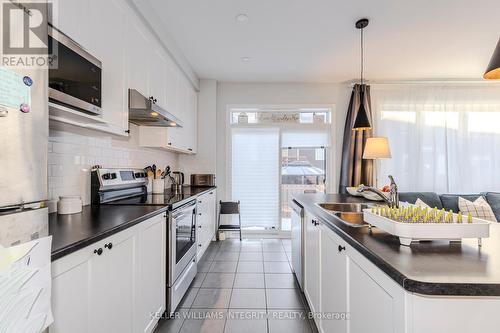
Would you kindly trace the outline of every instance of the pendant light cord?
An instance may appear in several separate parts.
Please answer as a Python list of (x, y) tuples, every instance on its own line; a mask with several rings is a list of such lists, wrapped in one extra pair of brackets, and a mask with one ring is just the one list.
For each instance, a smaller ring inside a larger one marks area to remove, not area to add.
[(361, 29), (361, 85), (363, 85), (363, 81), (364, 67), (364, 42), (363, 44), (364, 36), (363, 34), (364, 28)]

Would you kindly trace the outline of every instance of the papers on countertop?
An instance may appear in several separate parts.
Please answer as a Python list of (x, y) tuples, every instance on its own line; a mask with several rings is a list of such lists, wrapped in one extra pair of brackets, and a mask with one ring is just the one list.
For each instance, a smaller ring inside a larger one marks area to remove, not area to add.
[(40, 333), (53, 322), (51, 307), (51, 237), (49, 236), (11, 247), (6, 249), (0, 245), (0, 333)]

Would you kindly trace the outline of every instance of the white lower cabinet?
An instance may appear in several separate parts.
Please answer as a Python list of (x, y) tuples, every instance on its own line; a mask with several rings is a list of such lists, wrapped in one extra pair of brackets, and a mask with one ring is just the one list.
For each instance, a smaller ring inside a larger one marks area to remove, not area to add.
[(317, 325), (322, 332), (333, 332), (338, 333), (347, 332), (347, 323), (346, 319), (347, 307), (347, 264), (346, 247), (344, 243), (339, 241), (333, 237), (333, 232), (324, 225), (320, 225), (320, 245), (321, 249), (320, 280), (321, 297), (320, 308), (325, 317), (317, 322)]
[(54, 322), (49, 329), (50, 332), (90, 332), (94, 333), (105, 332), (151, 332), (159, 319), (154, 314), (161, 314), (165, 308), (165, 294), (166, 272), (165, 268), (166, 230), (166, 219), (163, 213), (57, 260), (52, 263), (52, 298)]
[(216, 194), (215, 190), (211, 190), (211, 191), (199, 196), (197, 204), (197, 213), (198, 213), (196, 222), (197, 228), (196, 236), (197, 244), (197, 259), (200, 260), (203, 255), (208, 247), (215, 234), (216, 230)]
[(380, 333), (395, 332), (394, 327), (395, 321), (393, 307), (394, 297), (385, 290), (378, 284), (357, 264), (351, 260), (349, 262), (349, 309), (350, 317), (349, 324), (351, 333), (380, 332)]
[(319, 220), (315, 217), (306, 212), (305, 217), (305, 254), (304, 273), (304, 293), (311, 309), (312, 313), (319, 313), (320, 309), (320, 237)]
[(136, 332), (152, 332), (159, 318), (166, 309), (166, 246), (166, 218), (163, 213), (153, 218), (155, 220), (141, 228), (139, 235), (139, 254), (138, 267), (138, 280), (136, 291), (136, 296), (139, 302), (140, 311), (136, 312)]
[(306, 211), (305, 218), (305, 279), (304, 292), (310, 308), (315, 315), (314, 320), (319, 331), (325, 333), (360, 333), (371, 332), (375, 333), (404, 332), (404, 297), (403, 293), (394, 282), (342, 239), (322, 221)]

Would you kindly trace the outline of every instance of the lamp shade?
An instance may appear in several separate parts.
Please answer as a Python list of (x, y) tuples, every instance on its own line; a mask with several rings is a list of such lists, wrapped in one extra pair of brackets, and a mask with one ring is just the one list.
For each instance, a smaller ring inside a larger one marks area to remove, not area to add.
[(377, 159), (392, 158), (391, 154), (388, 138), (386, 137), (373, 137), (367, 139), (363, 155), (363, 159)]
[(500, 38), (498, 42), (498, 43), (485, 73), (484, 74), (483, 78), (489, 80), (500, 79)]
[(371, 125), (367, 115), (366, 109), (363, 102), (360, 105), (355, 121), (353, 126), (353, 130), (367, 130), (371, 128)]

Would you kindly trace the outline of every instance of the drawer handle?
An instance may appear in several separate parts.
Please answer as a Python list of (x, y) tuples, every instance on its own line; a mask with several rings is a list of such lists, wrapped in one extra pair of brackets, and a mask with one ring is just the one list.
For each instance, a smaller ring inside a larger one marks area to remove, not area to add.
[(343, 246), (339, 245), (338, 248), (339, 253), (346, 249), (345, 246)]
[(201, 214), (203, 213), (198, 213), (199, 216), (203, 215)]
[(99, 249), (95, 249), (94, 252), (96, 254), (101, 255), (103, 253), (103, 249), (101, 248), (97, 248)]
[(312, 224), (316, 226), (320, 225), (319, 224), (319, 221), (315, 220), (312, 220)]
[(112, 249), (113, 245), (111, 242), (109, 243), (104, 245), (104, 247), (109, 249), (110, 251)]

